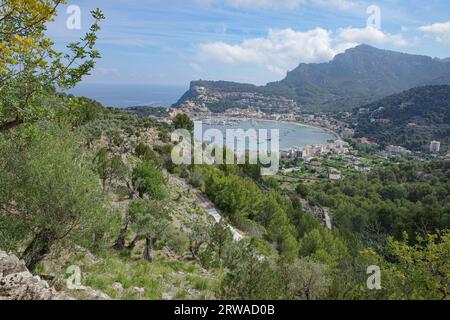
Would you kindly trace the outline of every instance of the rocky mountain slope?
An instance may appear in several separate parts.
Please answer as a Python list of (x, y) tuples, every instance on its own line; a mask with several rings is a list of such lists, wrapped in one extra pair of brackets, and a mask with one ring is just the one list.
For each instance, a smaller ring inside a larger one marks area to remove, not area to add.
[(259, 87), (249, 84), (243, 84), (230, 82), (220, 81), (215, 82), (211, 81), (192, 81), (189, 89), (174, 106), (196, 112), (212, 112), (219, 113), (233, 108), (246, 109), (249, 107), (257, 108), (264, 112), (269, 112), (286, 113), (291, 112), (299, 108), (298, 104), (294, 100), (276, 93), (266, 92), (265, 87)]
[(88, 286), (80, 286), (75, 289), (70, 289), (66, 287), (66, 281), (62, 274), (56, 277), (52, 277), (53, 279), (50, 284), (37, 275), (33, 275), (27, 268), (24, 261), (13, 255), (0, 250), (0, 300), (75, 300), (79, 299), (92, 300), (112, 300), (109, 296), (103, 292), (92, 288)]
[(450, 84), (450, 68), (449, 59), (444, 60), (428, 57), (378, 49), (367, 45), (360, 45), (336, 56), (332, 61), (325, 63), (300, 64), (297, 68), (287, 74), (286, 78), (278, 82), (274, 82), (260, 87), (252, 85), (227, 82), (195, 81), (191, 83), (191, 88), (180, 100), (175, 106), (185, 106), (189, 105), (193, 108), (207, 108), (215, 112), (226, 110), (227, 108), (252, 106), (259, 107), (264, 111), (276, 110), (281, 113), (291, 110), (296, 104), (307, 110), (349, 110), (353, 108), (391, 94), (396, 93), (415, 87), (427, 85)]

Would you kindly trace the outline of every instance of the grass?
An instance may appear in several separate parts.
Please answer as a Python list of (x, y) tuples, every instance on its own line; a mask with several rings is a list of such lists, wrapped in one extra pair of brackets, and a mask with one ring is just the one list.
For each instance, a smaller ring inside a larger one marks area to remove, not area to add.
[(196, 290), (203, 291), (208, 289), (209, 287), (209, 280), (204, 278), (195, 278), (193, 281), (193, 285)]
[(198, 270), (199, 267), (197, 265), (190, 263), (186, 263), (179, 261), (169, 261), (171, 262), (167, 262), (166, 264), (171, 267), (172, 270), (177, 272), (181, 271), (187, 273), (193, 273)]
[[(197, 297), (190, 297), (191, 292), (200, 292), (205, 297), (211, 295), (213, 281), (211, 281), (201, 273), (201, 267), (193, 262), (183, 261), (167, 261), (158, 259), (151, 263), (140, 259), (132, 258), (125, 250), (121, 252), (109, 251), (101, 255), (101, 262), (91, 265), (78, 263), (81, 267), (82, 275), (82, 285), (90, 286), (94, 289), (102, 291), (114, 299), (129, 300), (142, 299), (157, 300), (162, 299), (165, 292), (173, 292), (173, 288), (182, 288), (174, 293), (173, 299), (199, 298)], [(114, 289), (112, 286), (116, 282), (122, 284), (123, 290)], [(138, 292), (135, 287), (144, 289), (144, 292)], [(76, 261), (71, 261), (70, 264), (77, 265)]]
[(188, 295), (189, 297), (189, 292), (184, 288), (183, 288), (178, 291), (177, 292), (174, 298), (177, 299), (185, 299)]
[[(149, 263), (145, 261), (140, 261), (126, 260), (120, 257), (111, 256), (104, 259), (102, 263), (93, 266), (85, 271), (84, 284), (100, 290), (106, 293), (115, 299), (137, 299), (141, 297), (141, 294), (131, 289), (134, 287), (144, 288), (146, 293), (146, 297), (152, 299), (161, 299), (164, 291), (164, 282), (169, 280), (172, 269), (161, 262)], [(111, 285), (116, 282), (121, 283), (124, 289), (123, 291), (113, 289)]]

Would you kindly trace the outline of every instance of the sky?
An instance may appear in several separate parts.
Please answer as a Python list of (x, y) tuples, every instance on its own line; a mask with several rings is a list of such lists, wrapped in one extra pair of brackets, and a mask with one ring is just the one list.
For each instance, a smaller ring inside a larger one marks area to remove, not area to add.
[(387, 0), (377, 1), (337, 0), (69, 0), (67, 5), (59, 8), (59, 16), (48, 28), (48, 34), (54, 39), (58, 49), (63, 50), (68, 43), (74, 41), (87, 31), (91, 21), (89, 12), (97, 7), (102, 9), (106, 17), (99, 35), (98, 47), (102, 56), (93, 74), (83, 80), (83, 84), (107, 84), (188, 86), (190, 80), (224, 80), (259, 84), (280, 80), (300, 63), (317, 63), (330, 61), (335, 55), (364, 42), (379, 48), (443, 58), (450, 57), (450, 0)]

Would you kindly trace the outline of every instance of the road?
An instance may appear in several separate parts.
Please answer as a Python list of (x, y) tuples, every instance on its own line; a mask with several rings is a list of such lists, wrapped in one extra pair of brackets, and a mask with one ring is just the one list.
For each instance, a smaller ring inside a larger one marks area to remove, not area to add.
[(302, 207), (304, 212), (311, 212), (315, 217), (322, 218), (323, 216), (323, 221), (325, 224), (327, 228), (331, 230), (333, 228), (332, 221), (329, 210), (328, 208), (316, 206), (312, 206), (304, 199), (300, 197), (299, 196), (300, 203), (301, 201)]
[[(190, 185), (183, 179), (174, 175), (167, 173), (168, 177), (171, 182), (171, 186), (181, 192), (187, 191), (191, 194), (194, 194), (200, 206), (205, 209), (210, 216), (213, 217), (216, 223), (219, 223), (223, 218), (221, 214), (214, 205), (200, 190), (195, 188)], [(242, 231), (238, 230), (228, 223), (225, 223), (231, 232), (233, 237), (233, 241), (240, 241), (244, 239), (245, 235)]]
[[(201, 206), (213, 217), (217, 224), (218, 223), (223, 220), (223, 218), (212, 202), (204, 195), (198, 190), (195, 189), (191, 190), (195, 193), (199, 201)], [(241, 241), (244, 237), (244, 235), (230, 224), (227, 223), (227, 226), (232, 233), (234, 241)]]
[(327, 228), (331, 230), (332, 228), (332, 223), (328, 210), (329, 209), (323, 208), (322, 207), (324, 215), (324, 220)]

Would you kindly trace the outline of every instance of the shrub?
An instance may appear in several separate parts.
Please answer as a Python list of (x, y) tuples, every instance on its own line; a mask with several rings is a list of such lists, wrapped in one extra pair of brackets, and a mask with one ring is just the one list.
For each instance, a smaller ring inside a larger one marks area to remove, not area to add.
[(157, 167), (153, 162), (147, 161), (143, 161), (134, 169), (132, 174), (133, 184), (138, 192), (141, 198), (146, 194), (152, 199), (164, 199), (167, 195), (167, 190), (165, 184), (165, 178), (160, 168)]

